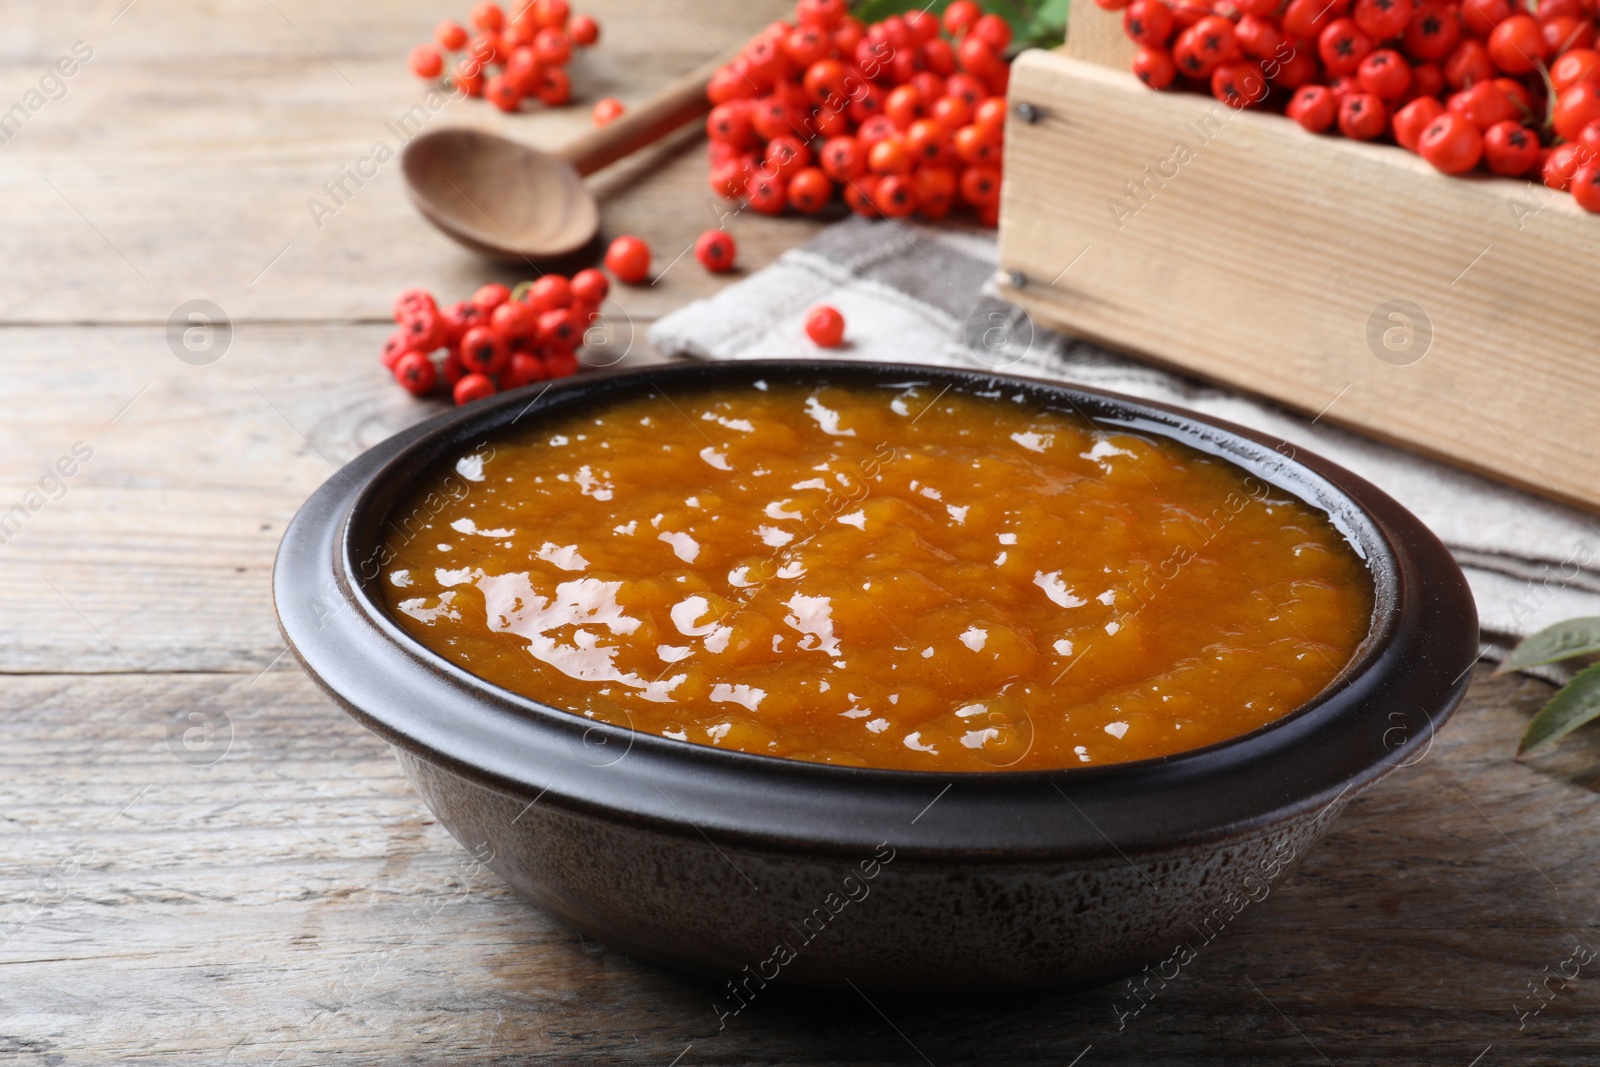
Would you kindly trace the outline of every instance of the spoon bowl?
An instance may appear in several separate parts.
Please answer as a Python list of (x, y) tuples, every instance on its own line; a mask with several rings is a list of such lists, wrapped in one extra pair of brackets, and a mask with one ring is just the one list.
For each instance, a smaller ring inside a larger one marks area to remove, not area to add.
[(564, 259), (586, 246), (599, 233), (600, 206), (580, 179), (625, 157), (710, 112), (706, 84), (722, 61), (718, 59), (690, 72), (612, 122), (585, 135), (558, 152), (546, 152), (484, 130), (451, 127), (422, 134), (408, 143), (401, 155), (402, 175), (412, 202), (429, 222), (449, 237), (480, 255), (496, 260), (537, 262)]
[(489, 258), (542, 261), (568, 256), (591, 241), (599, 229), (600, 208), (574, 168), (562, 158), (485, 131), (457, 127), (425, 133), (408, 144), (401, 159), (404, 176), (413, 203), (432, 224), (464, 246)]

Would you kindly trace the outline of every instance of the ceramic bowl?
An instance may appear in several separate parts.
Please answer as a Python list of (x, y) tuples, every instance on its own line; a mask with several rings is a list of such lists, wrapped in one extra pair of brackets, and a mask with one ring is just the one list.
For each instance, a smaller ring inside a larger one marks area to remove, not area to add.
[[(571, 379), (552, 388), (511, 392), (435, 418), (380, 444), (348, 465), (310, 498), (284, 534), (273, 579), (282, 633), (310, 676), (358, 721), (394, 745), (404, 769), (443, 825), (522, 895), (579, 930), (641, 958), (728, 979), (718, 1011), (734, 1012), (772, 981), (887, 989), (1019, 987), (1092, 982), (1143, 968), (1172, 969), (1224, 932), (1242, 910), (1266, 898), (1357, 793), (1422, 754), (1464, 693), (1478, 651), (1475, 609), (1461, 572), (1437, 538), (1392, 499), (1350, 472), (1270, 438), (1177, 409), (1067, 385), (986, 373), (889, 364), (756, 361), (674, 365)], [(1370, 632), (1349, 666), (1315, 699), (1265, 728), (1207, 748), (1141, 762), (1046, 771), (947, 774), (839, 767), (724, 751), (584, 719), (487, 683), (420, 646), (388, 616), (375, 586), (383, 531), (398, 500), (427, 472), (510, 430), (656, 388), (671, 394), (762, 379), (1008, 391), (1054, 408), (1075, 409), (1103, 428), (1169, 438), (1223, 458), (1326, 512), (1368, 563), (1378, 596)]]

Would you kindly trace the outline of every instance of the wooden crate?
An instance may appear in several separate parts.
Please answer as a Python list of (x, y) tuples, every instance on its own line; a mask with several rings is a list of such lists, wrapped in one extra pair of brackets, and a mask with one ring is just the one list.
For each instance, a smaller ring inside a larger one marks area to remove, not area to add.
[[(1075, 9), (1067, 49), (1024, 53), (1012, 70), (999, 255), (1006, 294), (1046, 325), (1240, 389), (1558, 499), (1600, 508), (1600, 218), (1580, 210), (1569, 195), (1522, 180), (1445, 177), (1404, 149), (1309, 134), (1279, 115), (1233, 111), (1207, 96), (1149, 90), (1126, 71), (1129, 51), (1117, 16), (1086, 4)], [(1032, 107), (1032, 123), (1016, 117), (1023, 104)]]

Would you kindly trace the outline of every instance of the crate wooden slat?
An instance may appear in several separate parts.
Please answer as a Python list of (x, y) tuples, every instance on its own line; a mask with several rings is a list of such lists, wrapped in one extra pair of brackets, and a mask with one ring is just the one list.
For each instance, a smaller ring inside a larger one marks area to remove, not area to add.
[[(1002, 286), (1042, 324), (1245, 390), (1508, 482), (1593, 509), (1600, 506), (1600, 222), (1567, 196), (1521, 180), (1446, 177), (1401, 148), (1310, 135), (1279, 115), (1232, 111), (1207, 96), (1149, 91), (1124, 69), (1116, 18), (1086, 5), (1073, 12), (1078, 40), (1068, 47), (1099, 62), (1041, 50), (1021, 55), (1012, 72), (1000, 238), (1001, 272), (1024, 282)], [(1037, 110), (1035, 123), (1014, 118), (1022, 102)]]

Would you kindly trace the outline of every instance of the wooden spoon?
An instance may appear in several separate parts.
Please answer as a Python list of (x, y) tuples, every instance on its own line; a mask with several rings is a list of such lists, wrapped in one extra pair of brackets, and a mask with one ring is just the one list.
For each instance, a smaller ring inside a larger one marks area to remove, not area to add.
[(400, 161), (409, 196), (422, 214), (441, 231), (464, 246), (492, 259), (514, 261), (545, 261), (569, 256), (589, 243), (599, 230), (599, 207), (580, 179), (625, 157), (710, 112), (705, 86), (722, 62), (720, 58), (684, 76), (617, 119), (552, 154), (488, 132), (460, 127), (424, 133), (406, 144)]

